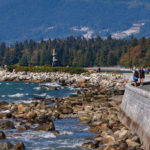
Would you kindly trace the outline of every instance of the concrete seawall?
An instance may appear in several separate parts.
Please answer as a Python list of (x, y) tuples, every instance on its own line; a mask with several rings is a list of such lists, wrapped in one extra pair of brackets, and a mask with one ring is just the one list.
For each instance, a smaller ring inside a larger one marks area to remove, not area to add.
[(150, 92), (137, 87), (132, 86), (131, 84), (127, 84), (126, 87), (124, 95), (120, 109), (120, 113), (119, 115), (120, 121), (130, 129), (133, 133), (137, 133), (139, 136), (144, 145), (146, 150), (150, 150)]

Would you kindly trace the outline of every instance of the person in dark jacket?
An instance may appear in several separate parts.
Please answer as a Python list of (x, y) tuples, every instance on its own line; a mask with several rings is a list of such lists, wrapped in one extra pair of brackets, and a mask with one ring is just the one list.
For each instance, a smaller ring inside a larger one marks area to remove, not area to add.
[(139, 77), (139, 72), (138, 71), (134, 66), (133, 71), (133, 82), (134, 86), (137, 86), (138, 79)]
[(142, 66), (139, 70), (140, 81), (140, 85), (143, 85), (144, 80), (145, 76), (145, 72)]

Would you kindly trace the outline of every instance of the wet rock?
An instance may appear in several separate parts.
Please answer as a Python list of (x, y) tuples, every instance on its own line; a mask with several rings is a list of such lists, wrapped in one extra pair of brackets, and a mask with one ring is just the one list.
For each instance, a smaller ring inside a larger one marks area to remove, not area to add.
[(23, 142), (18, 142), (13, 148), (13, 150), (25, 150), (25, 146)]
[(6, 108), (8, 106), (5, 106), (9, 104), (5, 101), (1, 101), (0, 104), (0, 108)]
[(88, 115), (84, 115), (79, 117), (79, 121), (83, 123), (90, 123), (92, 118), (92, 117)]
[(14, 129), (15, 127), (14, 123), (11, 121), (5, 120), (1, 120), (0, 123), (0, 128), (3, 129)]
[(55, 127), (53, 121), (49, 122), (51, 123), (46, 123), (43, 125), (42, 126), (41, 128), (40, 126), (40, 130), (47, 131), (55, 131)]
[(57, 90), (57, 87), (52, 86), (53, 87), (51, 87), (48, 89), (52, 91)]
[(3, 131), (0, 131), (0, 140), (3, 139), (7, 138), (6, 137), (6, 136)]
[(92, 142), (87, 142), (89, 143), (85, 143), (80, 147), (83, 149), (95, 149), (96, 147), (94, 143)]
[(13, 144), (12, 144), (9, 142), (5, 142), (1, 144), (0, 145), (0, 150), (11, 150), (13, 148)]
[(36, 122), (42, 123), (51, 122), (52, 120), (51, 116), (45, 115), (41, 115), (43, 116), (39, 116), (36, 118)]

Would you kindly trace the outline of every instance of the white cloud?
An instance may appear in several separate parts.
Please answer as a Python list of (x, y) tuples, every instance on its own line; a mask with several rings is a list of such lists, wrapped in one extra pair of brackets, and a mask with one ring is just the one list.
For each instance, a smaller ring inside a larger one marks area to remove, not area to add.
[(137, 24), (133, 24), (131, 28), (128, 29), (121, 32), (114, 33), (112, 34), (112, 38), (117, 39), (118, 39), (124, 38), (130, 36), (134, 34), (138, 34), (140, 31), (141, 27), (145, 25), (145, 23), (141, 23)]
[(78, 32), (85, 32), (83, 35), (84, 38), (88, 39), (92, 38), (92, 36), (94, 32), (94, 31), (89, 28), (89, 27), (84, 26), (80, 28), (74, 27), (72, 27), (71, 30)]

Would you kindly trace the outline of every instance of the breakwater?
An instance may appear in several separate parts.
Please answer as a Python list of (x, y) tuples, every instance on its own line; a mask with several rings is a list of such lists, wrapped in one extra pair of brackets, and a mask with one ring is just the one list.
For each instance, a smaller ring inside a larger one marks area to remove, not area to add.
[(124, 96), (122, 101), (120, 113), (120, 118), (121, 122), (127, 126), (132, 132), (138, 134), (138, 135), (143, 143), (146, 150), (149, 150), (150, 148), (150, 125), (149, 127), (150, 121), (150, 95), (149, 91), (145, 90), (141, 88), (132, 86), (131, 84), (127, 84), (126, 87)]

